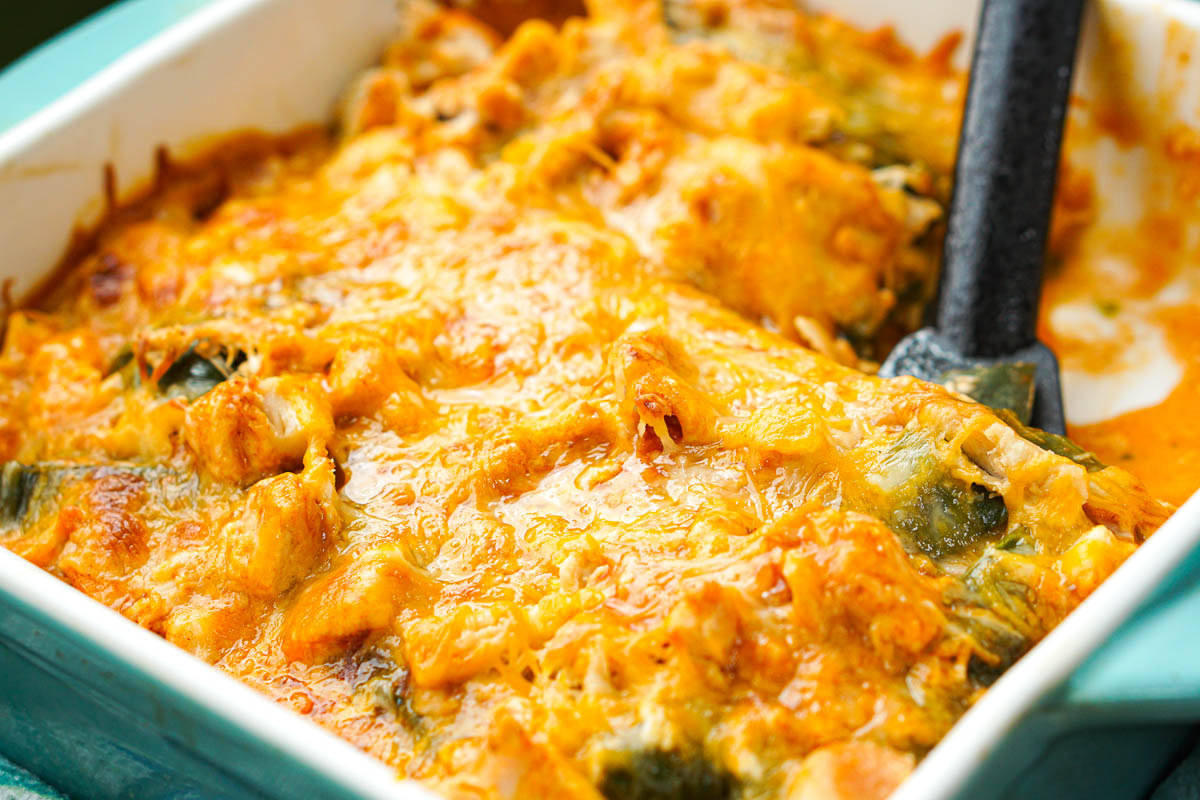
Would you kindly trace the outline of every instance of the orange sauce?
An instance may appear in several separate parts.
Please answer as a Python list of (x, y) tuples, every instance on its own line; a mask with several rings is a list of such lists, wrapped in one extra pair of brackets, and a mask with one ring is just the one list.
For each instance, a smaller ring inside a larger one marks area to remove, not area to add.
[[(1200, 487), (1200, 425), (1196, 422), (1200, 409), (1200, 295), (1189, 302), (1156, 311), (1151, 317), (1165, 332), (1171, 353), (1183, 368), (1183, 377), (1163, 401), (1149, 407), (1133, 410), (1091, 424), (1068, 424), (1068, 435), (1080, 445), (1093, 452), (1105, 463), (1121, 466), (1136, 474), (1155, 496), (1179, 506)], [(1103, 356), (1113, 348), (1100, 341), (1083, 348), (1075, 341), (1060, 339), (1043, 324), (1044, 338), (1061, 358), (1079, 361), (1102, 372), (1104, 366)], [(1055, 275), (1048, 289), (1048, 298), (1052, 298), (1055, 285), (1064, 278)], [(1056, 303), (1051, 299), (1045, 304), (1052, 311)]]
[[(1123, 114), (1113, 114), (1113, 97), (1075, 103), (1067, 149), (1067, 163), (1086, 161), (1100, 143), (1115, 148), (1122, 163), (1112, 175), (1098, 169), (1093, 186), (1092, 220), (1069, 238), (1060, 234), (1043, 296), (1040, 335), (1058, 355), (1064, 368), (1069, 436), (1105, 462), (1127, 468), (1145, 482), (1150, 493), (1175, 504), (1181, 504), (1200, 487), (1200, 250), (1200, 213), (1195, 202), (1200, 184), (1200, 140), (1196, 132), (1126, 100)], [(1072, 395), (1071, 370), (1128, 381), (1120, 390), (1145, 391), (1154, 401), (1104, 417), (1072, 415), (1072, 409), (1088, 405)], [(1174, 364), (1175, 380), (1164, 381), (1156, 397), (1146, 371), (1154, 353)], [(1120, 224), (1110, 223), (1106, 207), (1130, 200), (1138, 205), (1140, 218)], [(1094, 329), (1073, 326), (1093, 308)], [(1068, 183), (1079, 183), (1079, 171), (1067, 168)], [(1059, 216), (1065, 204), (1060, 195)]]
[(1105, 463), (1120, 465), (1140, 477), (1152, 494), (1175, 504), (1182, 504), (1200, 485), (1200, 426), (1196, 423), (1200, 409), (1200, 307), (1190, 307), (1163, 313), (1170, 332), (1170, 341), (1177, 357), (1186, 364), (1183, 379), (1164, 401), (1156, 406), (1126, 413), (1105, 421), (1088, 425), (1068, 425), (1068, 434), (1078, 443), (1094, 452)]

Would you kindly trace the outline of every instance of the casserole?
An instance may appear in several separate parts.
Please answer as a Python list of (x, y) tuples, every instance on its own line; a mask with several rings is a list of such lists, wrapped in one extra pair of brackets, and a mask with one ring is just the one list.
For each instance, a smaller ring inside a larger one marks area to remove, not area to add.
[[(1159, 539), (1154, 540), (1157, 542), (1158, 540)], [(1164, 531), (1166, 530), (1165, 528)], [(1145, 560), (1144, 558), (1143, 560)]]

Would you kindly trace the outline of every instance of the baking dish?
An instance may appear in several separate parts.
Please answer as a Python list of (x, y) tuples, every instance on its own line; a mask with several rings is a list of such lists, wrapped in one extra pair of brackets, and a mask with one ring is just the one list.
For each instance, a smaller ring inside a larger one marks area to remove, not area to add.
[[(206, 796), (415, 796), (416, 789), (397, 787), (384, 768), (82, 597), (6, 552), (0, 561), (7, 707), (0, 724), (4, 752), (73, 792), (90, 796), (202, 794)], [(188, 19), (0, 139), (0, 229), (8, 246), (4, 269), (22, 291), (36, 276), (27, 268), (54, 263), (73, 221), (96, 219), (104, 195), (102, 164), (113, 165), (108, 193), (122, 196), (150, 173), (155, 145), (168, 144), (175, 153), (213, 134), (249, 127), (276, 131), (328, 116), (331, 99), (348, 75), (372, 59), (391, 27), (391, 0), (306, 3), (300, 15), (294, 2), (220, 0)], [(931, 756), (900, 793), (910, 797), (991, 796), (1007, 788), (996, 776), (1010, 774), (1060, 731), (1087, 717), (1151, 711), (1136, 693), (1154, 677), (1134, 663), (1110, 660), (1105, 683), (1061, 682), (1163, 579), (1200, 534), (1195, 503), (1181, 511), (1102, 591), (1004, 678)], [(1186, 5), (1121, 2), (1102, 5), (1092, 24), (1093, 43), (1105, 25), (1119, 24), (1132, 50), (1160, 62), (1159, 38), (1192, 22)], [(948, 29), (969, 26), (971, 9), (957, 5), (923, 6), (923, 15), (897, 18), (882, 3), (837, 3), (837, 12), (865, 24), (895, 20), (905, 36), (921, 47)], [(1169, 703), (1191, 684), (1163, 681), (1158, 711), (1187, 712), (1187, 703)], [(1018, 719), (1033, 719), (1033, 727), (1021, 728), (1020, 747), (1000, 746)], [(1148, 89), (1164, 76), (1150, 69)]]

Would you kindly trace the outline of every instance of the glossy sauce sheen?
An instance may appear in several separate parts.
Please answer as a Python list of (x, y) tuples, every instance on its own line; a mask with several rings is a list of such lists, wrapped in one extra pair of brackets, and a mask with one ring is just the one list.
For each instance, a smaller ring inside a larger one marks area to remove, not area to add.
[(893, 38), (764, 4), (601, 3), (586, 21), (524, 23), (506, 41), (467, 15), (418, 7), (381, 65), (350, 87), (338, 134), (232, 142), (204, 162), (170, 169), (149, 199), (115, 215), (43, 309), (11, 313), (0, 360), (3, 545), (449, 797), (880, 798), (897, 785), (995, 677), (1093, 590), (1169, 513), (1128, 473), (1041, 449), (1034, 435), (933, 384), (873, 378), (870, 361), (915, 323), (933, 282), (962, 81), (945, 63), (951, 45), (917, 58)]
[[(1093, 182), (1085, 172), (1075, 171), (1065, 194), (1075, 196), (1059, 206), (1067, 226), (1086, 220), (1072, 235), (1062, 236), (1054, 252), (1043, 300), (1042, 337), (1058, 354), (1063, 367), (1070, 436), (1107, 462), (1121, 465), (1140, 477), (1157, 496), (1180, 505), (1200, 487), (1200, 428), (1194, 423), (1200, 397), (1200, 224), (1195, 208), (1200, 189), (1200, 133), (1137, 108), (1109, 109), (1103, 101), (1076, 105), (1068, 138), (1069, 153), (1106, 146), (1132, 166), (1124, 187)], [(1102, 206), (1132, 193), (1138, 213), (1116, 222), (1105, 222)], [(1110, 115), (1123, 122), (1115, 129)]]

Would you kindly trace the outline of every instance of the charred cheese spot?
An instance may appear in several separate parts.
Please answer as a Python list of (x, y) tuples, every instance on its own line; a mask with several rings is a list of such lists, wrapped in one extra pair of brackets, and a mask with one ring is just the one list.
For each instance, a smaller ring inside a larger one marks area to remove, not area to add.
[(110, 604), (126, 601), (123, 578), (146, 562), (149, 555), (148, 529), (145, 520), (137, 513), (145, 501), (145, 482), (139, 476), (114, 472), (105, 472), (79, 485), (72, 493), (79, 498), (79, 511), (68, 511), (67, 540), (57, 561), (57, 567), (69, 582), (86, 592), (105, 599)]

